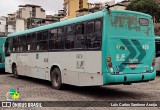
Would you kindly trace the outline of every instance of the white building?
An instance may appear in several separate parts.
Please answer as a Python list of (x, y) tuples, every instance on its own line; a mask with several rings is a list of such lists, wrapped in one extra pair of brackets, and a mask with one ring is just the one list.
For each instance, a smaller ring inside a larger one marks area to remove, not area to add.
[(5, 36), (6, 30), (6, 17), (5, 16), (1, 16), (0, 19), (0, 37)]
[(8, 18), (4, 16), (1, 16), (0, 19), (0, 37), (6, 36), (8, 33), (13, 33), (14, 31), (14, 27), (12, 25), (8, 24), (7, 20), (8, 22), (7, 18), (8, 20)]
[(41, 9), (41, 6), (35, 5), (27, 4), (26, 5), (22, 5), (18, 6), (20, 7), (18, 11), (17, 9), (16, 16), (18, 18), (24, 19), (33, 18), (40, 18), (44, 19), (46, 15), (45, 16), (45, 11), (42, 7)]
[[(25, 4), (27, 5), (20, 5), (19, 7), (19, 11), (18, 9), (15, 13), (11, 14), (8, 14), (8, 21), (9, 25), (12, 25), (15, 31), (15, 32), (22, 31), (26, 30), (28, 25), (32, 24), (29, 22), (32, 21), (29, 19), (45, 19), (46, 16), (45, 11), (42, 7), (41, 9), (41, 6), (29, 4)], [(26, 23), (30, 23), (30, 24), (28, 24)]]

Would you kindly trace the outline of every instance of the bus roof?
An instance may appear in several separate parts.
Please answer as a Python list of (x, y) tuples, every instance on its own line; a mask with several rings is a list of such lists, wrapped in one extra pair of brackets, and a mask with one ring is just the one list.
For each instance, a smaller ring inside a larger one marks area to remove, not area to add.
[[(100, 18), (104, 16), (104, 12), (107, 12), (107, 9), (103, 9), (103, 10), (93, 13), (78, 17), (73, 18), (66, 20), (50, 24), (47, 25), (34, 28), (19, 32), (11, 33), (13, 34), (8, 34), (7, 38), (8, 37), (12, 37), (16, 36), (30, 33), (39, 31), (49, 29), (51, 28), (64, 26), (66, 25), (75, 23), (84, 21), (92, 19)], [(141, 15), (146, 16), (152, 18), (150, 15), (138, 12), (126, 10), (111, 10), (112, 13), (128, 13)]]

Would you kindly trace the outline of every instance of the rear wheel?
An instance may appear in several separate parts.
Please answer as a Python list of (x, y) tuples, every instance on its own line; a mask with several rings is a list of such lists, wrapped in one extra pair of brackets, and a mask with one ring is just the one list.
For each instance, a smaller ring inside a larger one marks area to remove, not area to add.
[(62, 82), (61, 73), (59, 69), (57, 68), (56, 68), (52, 70), (51, 73), (51, 81), (53, 89), (60, 90), (58, 89), (62, 89), (62, 84), (63, 86)]
[(15, 78), (19, 78), (18, 71), (17, 70), (17, 66), (15, 65), (13, 65), (12, 69), (12, 73), (13, 73)]

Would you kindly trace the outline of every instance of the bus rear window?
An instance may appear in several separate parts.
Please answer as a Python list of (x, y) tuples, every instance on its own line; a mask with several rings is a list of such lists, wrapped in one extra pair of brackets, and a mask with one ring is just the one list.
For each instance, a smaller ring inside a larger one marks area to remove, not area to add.
[(141, 26), (148, 26), (149, 24), (149, 20), (144, 18), (140, 18), (140, 20), (139, 21)]

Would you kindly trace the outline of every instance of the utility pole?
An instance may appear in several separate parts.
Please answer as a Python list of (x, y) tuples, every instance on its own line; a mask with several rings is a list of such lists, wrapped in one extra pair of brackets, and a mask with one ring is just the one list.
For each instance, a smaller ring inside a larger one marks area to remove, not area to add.
[(32, 22), (31, 24), (32, 16), (32, 11), (30, 11), (30, 19), (29, 28), (32, 28)]
[(9, 35), (8, 34), (8, 17), (6, 17), (6, 21), (5, 30), (5, 36)]

